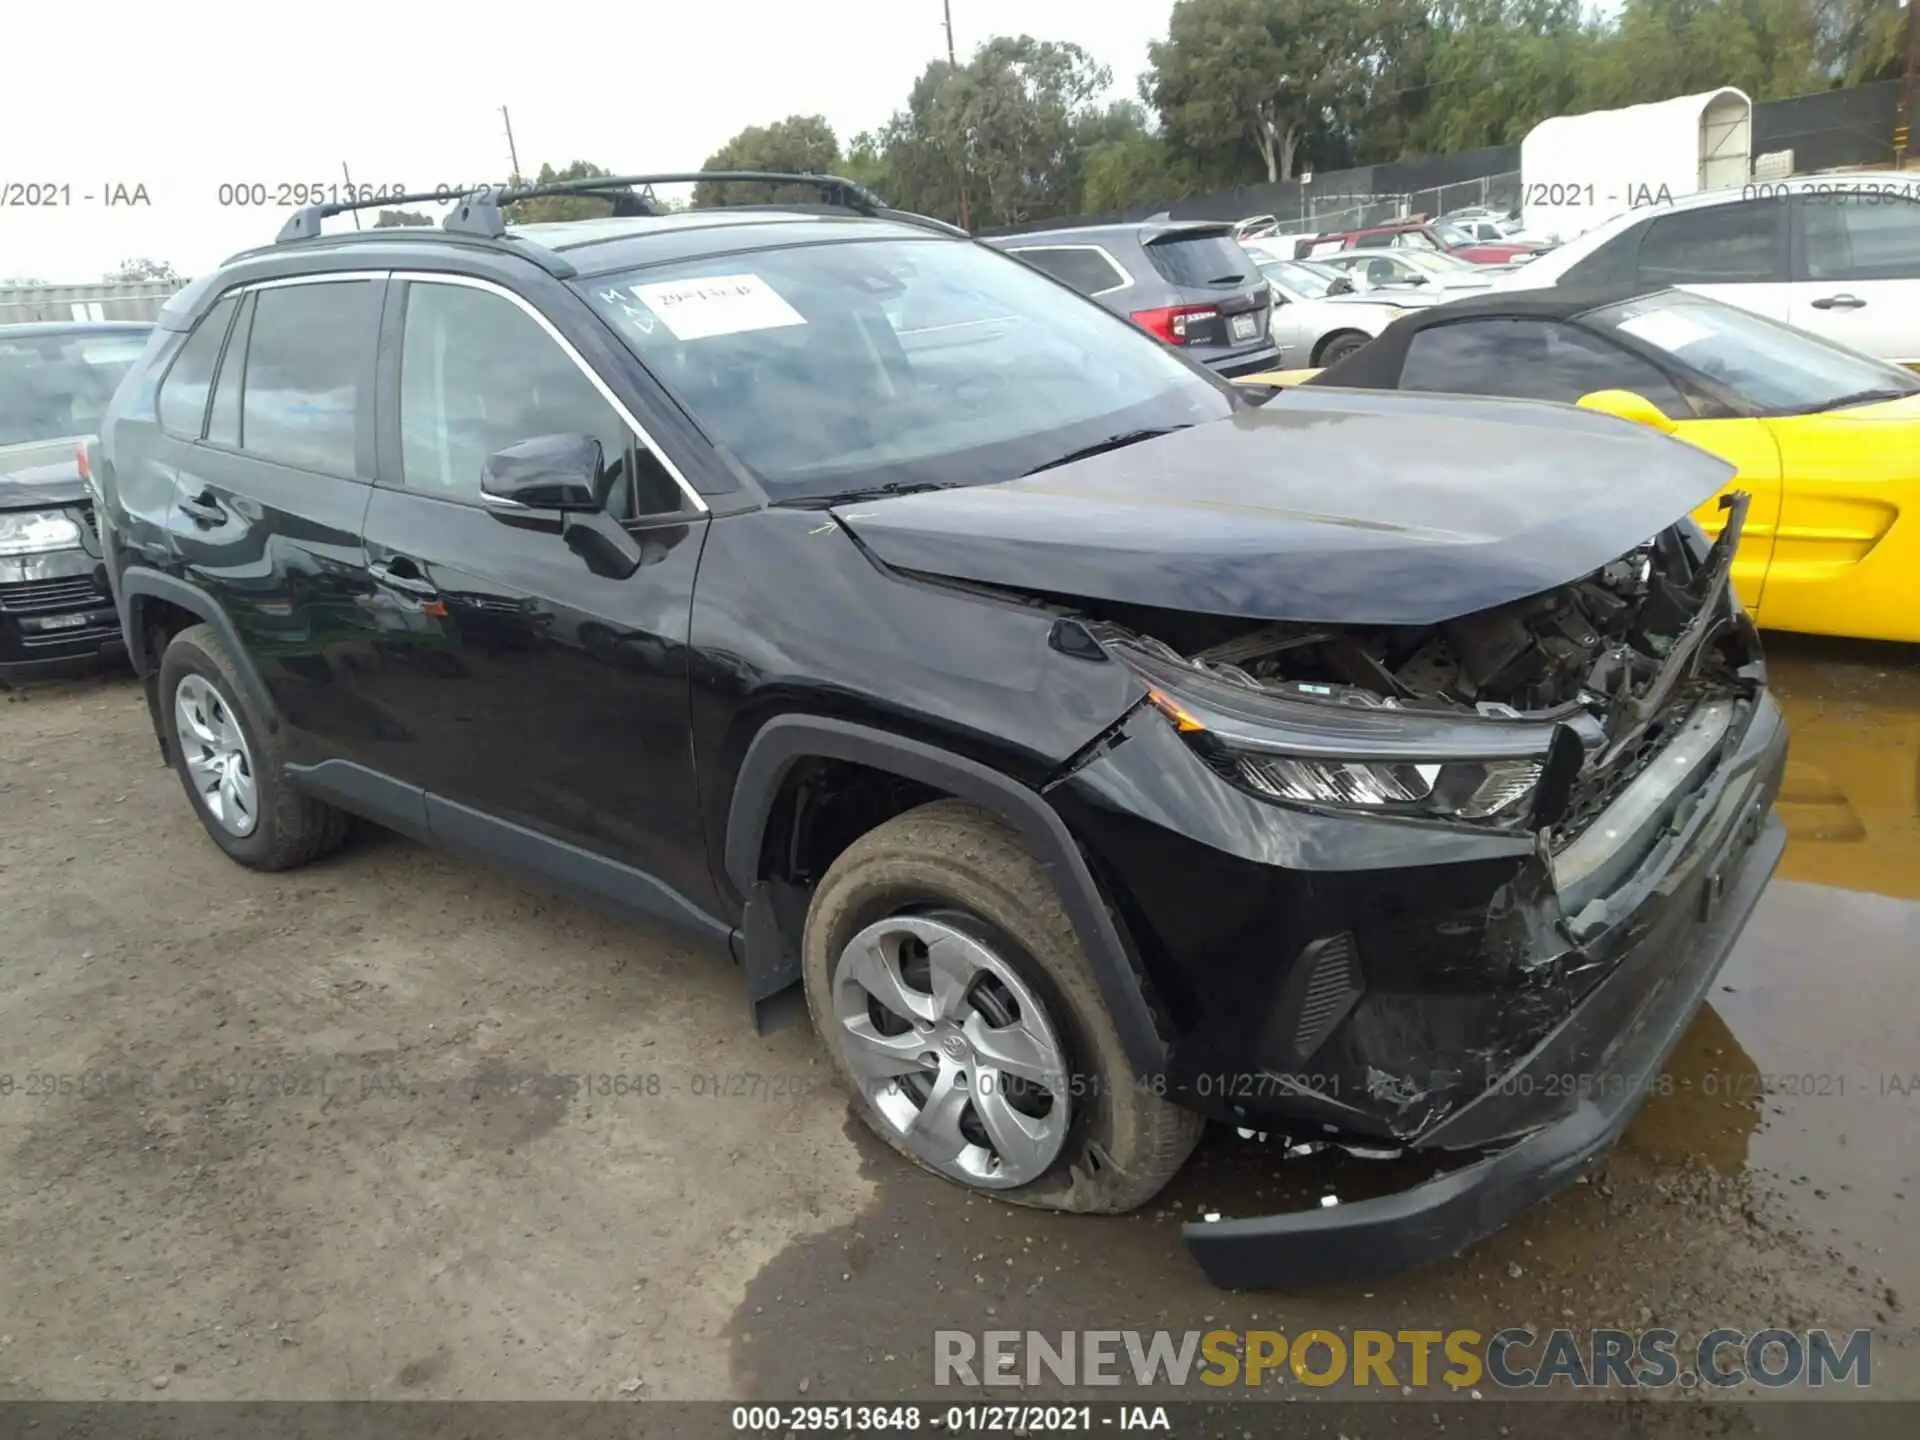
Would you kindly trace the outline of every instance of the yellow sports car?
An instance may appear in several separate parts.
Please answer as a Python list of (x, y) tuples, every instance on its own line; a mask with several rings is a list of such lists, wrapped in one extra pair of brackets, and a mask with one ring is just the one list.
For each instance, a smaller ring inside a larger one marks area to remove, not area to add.
[[(1369, 344), (1325, 370), (1276, 372), (1244, 378), (1243, 383), (1465, 393), (1578, 403), (1661, 429), (1738, 465), (1732, 488), (1752, 495), (1734, 571), (1735, 587), (1761, 627), (1920, 643), (1920, 376), (1737, 308), (1689, 292), (1616, 288), (1492, 292), (1415, 312), (1396, 322)], [(1717, 497), (1695, 515), (1714, 534), (1723, 521)]]

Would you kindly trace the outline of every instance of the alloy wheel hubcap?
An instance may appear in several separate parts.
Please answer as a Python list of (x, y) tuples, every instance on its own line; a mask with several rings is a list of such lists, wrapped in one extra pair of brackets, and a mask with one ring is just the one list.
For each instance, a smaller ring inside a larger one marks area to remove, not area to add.
[(898, 1139), (929, 1166), (963, 1183), (984, 1188), (1013, 1188), (1039, 1178), (1061, 1153), (1070, 1125), (1066, 1056), (1057, 1030), (1038, 996), (1013, 967), (958, 917), (938, 913), (895, 915), (864, 928), (849, 941), (835, 963), (831, 980), (834, 1040), (864, 1095)]
[(240, 838), (252, 833), (257, 824), (257, 792), (254, 767), (246, 740), (231, 706), (214, 686), (201, 676), (190, 674), (182, 679), (175, 691), (176, 727), (187, 770), (205, 809), (224, 830)]

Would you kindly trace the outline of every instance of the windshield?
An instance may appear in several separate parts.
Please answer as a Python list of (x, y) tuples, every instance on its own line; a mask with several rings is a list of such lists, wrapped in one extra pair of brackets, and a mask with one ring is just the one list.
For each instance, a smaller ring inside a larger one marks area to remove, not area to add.
[(1260, 261), (1260, 273), (1276, 287), (1294, 299), (1318, 299), (1328, 296), (1335, 279), (1348, 277), (1330, 275), (1320, 269), (1295, 261)]
[(1907, 371), (1735, 307), (1694, 295), (1670, 292), (1600, 309), (1586, 318), (1671, 355), (1688, 368), (1730, 390), (1762, 412), (1812, 413), (1845, 401), (1920, 393), (1920, 380)]
[(1199, 372), (1147, 334), (1028, 266), (982, 245), (954, 240), (900, 238), (783, 248), (670, 263), (582, 281), (581, 292), (704, 430), (755, 476), (775, 500), (817, 496), (878, 484), (962, 484), (1005, 480), (1117, 434), (1193, 423), (1228, 415), (1242, 403), (1226, 385)]
[(9, 336), (0, 331), (0, 447), (94, 434), (119, 382), (146, 346), (145, 331), (75, 332)]
[(1434, 234), (1442, 244), (1452, 247), (1466, 246), (1476, 244), (1476, 237), (1458, 225), (1447, 222), (1436, 222), (1433, 227)]

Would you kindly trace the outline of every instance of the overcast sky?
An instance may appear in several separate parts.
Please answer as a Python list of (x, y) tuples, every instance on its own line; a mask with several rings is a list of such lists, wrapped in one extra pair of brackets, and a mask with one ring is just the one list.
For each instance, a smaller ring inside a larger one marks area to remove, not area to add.
[[(130, 255), (169, 260), (187, 274), (206, 269), (233, 251), (269, 240), (290, 211), (220, 207), (221, 183), (338, 182), (345, 160), (355, 181), (424, 187), (502, 179), (509, 167), (499, 106), (508, 105), (522, 168), (583, 158), (623, 172), (691, 170), (739, 128), (796, 113), (824, 113), (844, 140), (888, 117), (929, 59), (945, 52), (941, 0), (689, 0), (464, 7), (420, 0), (331, 0), (317, 8), (210, 0), (135, 5), (126, 0), (13, 0), (4, 29), (8, 59), (0, 86), (0, 187), (29, 183), (71, 186), (70, 207), (0, 207), (0, 275), (89, 282)], [(961, 56), (991, 33), (1023, 33), (1080, 43), (1114, 71), (1116, 92), (1131, 94), (1150, 40), (1164, 36), (1170, 0), (951, 0)], [(109, 185), (146, 186), (150, 207), (107, 207), (100, 199)]]

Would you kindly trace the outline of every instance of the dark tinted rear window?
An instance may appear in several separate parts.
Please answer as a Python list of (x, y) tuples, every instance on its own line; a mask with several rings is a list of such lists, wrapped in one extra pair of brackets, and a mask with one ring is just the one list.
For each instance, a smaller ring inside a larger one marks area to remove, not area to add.
[(1225, 233), (1204, 233), (1197, 235), (1181, 235), (1148, 243), (1144, 250), (1157, 272), (1171, 284), (1186, 287), (1213, 287), (1248, 284), (1254, 279), (1254, 265), (1244, 249)]

